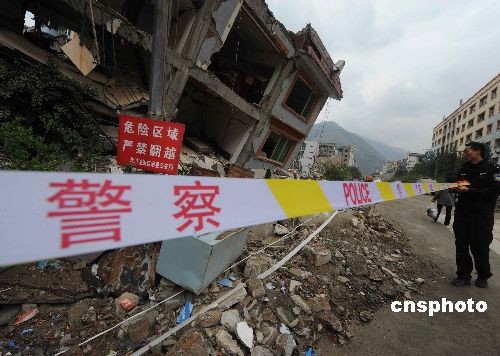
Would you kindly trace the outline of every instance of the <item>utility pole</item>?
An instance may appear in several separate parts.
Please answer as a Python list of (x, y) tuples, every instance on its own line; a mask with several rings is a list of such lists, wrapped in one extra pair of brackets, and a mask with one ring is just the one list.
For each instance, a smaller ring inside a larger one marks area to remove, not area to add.
[(149, 102), (148, 113), (150, 118), (155, 119), (160, 119), (164, 118), (165, 110), (166, 80), (168, 71), (166, 58), (168, 42), (168, 37), (172, 7), (172, 0), (155, 0), (153, 40), (152, 46), (150, 79), (149, 92)]

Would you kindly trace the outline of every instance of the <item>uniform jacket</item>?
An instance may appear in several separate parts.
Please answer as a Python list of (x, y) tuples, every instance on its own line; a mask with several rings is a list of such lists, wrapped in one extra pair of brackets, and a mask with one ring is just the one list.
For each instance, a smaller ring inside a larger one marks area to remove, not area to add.
[(494, 212), (497, 199), (500, 192), (500, 167), (489, 163), (485, 160), (484, 160), (475, 165), (468, 162), (463, 165), (459, 171), (458, 176), (458, 180), (466, 180), (470, 182), (469, 190), (466, 192), (459, 193), (458, 200), (456, 205), (457, 209), (480, 211)]

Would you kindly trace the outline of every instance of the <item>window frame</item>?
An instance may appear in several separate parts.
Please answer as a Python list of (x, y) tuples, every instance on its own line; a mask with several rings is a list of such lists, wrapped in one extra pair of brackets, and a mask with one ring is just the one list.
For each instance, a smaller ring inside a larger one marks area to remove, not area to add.
[[(293, 128), (274, 117), (271, 117), (270, 124), (265, 137), (257, 151), (255, 158), (259, 160), (271, 163), (280, 167), (284, 167), (289, 160), (291, 155), (301, 140), (305, 139), (305, 135), (302, 134)], [(266, 157), (261, 156), (259, 155), (264, 152), (262, 150), (264, 146), (271, 134), (274, 133), (293, 142), (289, 149), (283, 162), (282, 162)]]
[[(298, 70), (296, 74), (282, 102), (282, 106), (290, 112), (295, 116), (301, 120), (307, 123), (311, 121), (313, 111), (316, 109), (318, 103), (323, 95), (321, 91), (317, 86), (318, 85), (311, 84), (312, 82), (302, 70)], [(305, 117), (298, 113), (293, 109), (289, 106), (286, 103), (294, 88), (299, 78), (307, 85), (316, 96), (316, 98), (313, 103), (307, 117)]]

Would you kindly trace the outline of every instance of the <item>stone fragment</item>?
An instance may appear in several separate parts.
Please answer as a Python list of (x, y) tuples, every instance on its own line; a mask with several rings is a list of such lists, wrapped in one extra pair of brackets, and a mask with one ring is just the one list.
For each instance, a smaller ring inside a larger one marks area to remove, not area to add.
[(274, 356), (275, 354), (271, 351), (263, 346), (260, 346), (260, 345), (253, 348), (252, 348), (251, 352), (251, 356)]
[(275, 313), (269, 308), (265, 308), (267, 309), (264, 309), (261, 315), (263, 321), (266, 321), (274, 323), (278, 321), (277, 320)]
[(224, 330), (220, 330), (216, 335), (216, 339), (220, 347), (225, 349), (226, 354), (232, 355), (243, 356), (244, 356), (244, 352), (242, 350), (238, 345), (236, 342), (228, 332)]
[(243, 322), (239, 322), (236, 326), (236, 333), (238, 337), (238, 338), (244, 345), (250, 349), (254, 348), (253, 347), (254, 332), (252, 328), (244, 321)]
[(177, 343), (178, 354), (190, 355), (197, 356), (207, 356), (210, 354), (204, 344), (205, 342), (203, 335), (201, 332), (195, 329), (191, 329), (182, 336)]
[(264, 338), (262, 342), (262, 344), (264, 344), (268, 346), (271, 346), (274, 342), (279, 333), (278, 329), (277, 328), (266, 323), (263, 323), (260, 330), (263, 334)]
[(344, 330), (341, 322), (335, 314), (331, 312), (332, 313), (324, 313), (320, 315), (319, 314), (319, 318), (325, 325), (338, 333), (342, 333)]
[(308, 314), (311, 314), (312, 312), (311, 308), (299, 295), (295, 294), (291, 296), (291, 298), (295, 305), (296, 305)]
[(231, 309), (224, 312), (223, 312), (220, 320), (221, 324), (230, 330), (230, 331), (235, 332), (237, 324), (242, 321), (242, 320), (239, 314), (239, 311), (235, 309)]
[(332, 254), (330, 250), (325, 246), (321, 244), (313, 244), (306, 247), (304, 250), (308, 258), (310, 263), (311, 263), (315, 266), (321, 266), (326, 264), (332, 259)]
[(348, 283), (350, 281), (347, 277), (343, 276), (338, 276), (337, 279), (342, 283)]
[(276, 312), (280, 321), (289, 327), (294, 327), (298, 324), (299, 320), (298, 318), (294, 319), (293, 315), (289, 312), (280, 307), (278, 307), (277, 309), (276, 307)]
[(359, 222), (358, 218), (354, 217), (351, 219), (351, 222), (352, 226), (357, 227)]
[(219, 304), (219, 308), (224, 311), (230, 308), (234, 305), (244, 300), (247, 295), (247, 292), (245, 288), (238, 288), (240, 289), (225, 299)]
[(275, 348), (279, 355), (287, 356), (291, 356), (296, 348), (296, 344), (294, 339), (292, 335), (286, 334), (282, 334), (277, 337), (275, 344)]
[(304, 278), (303, 271), (301, 269), (294, 267), (293, 267), (289, 269), (289, 272), (296, 277), (301, 278), (301, 279)]
[(274, 234), (279, 236), (283, 236), (290, 233), (290, 230), (284, 226), (279, 224), (276, 224), (274, 228)]
[(262, 297), (265, 295), (265, 291), (262, 280), (257, 278), (252, 277), (254, 278), (250, 278), (247, 282), (247, 285), (251, 296), (257, 299)]
[(222, 312), (221, 311), (217, 309), (213, 309), (200, 316), (197, 320), (197, 324), (203, 328), (207, 328), (213, 326), (218, 325), (221, 321)]
[(331, 311), (331, 308), (329, 300), (325, 295), (317, 295), (317, 296), (310, 298), (307, 300), (307, 304), (311, 307), (312, 310), (316, 312)]
[(295, 280), (290, 280), (289, 289), (290, 293), (295, 293), (296, 289), (302, 285), (303, 284)]
[(127, 329), (129, 339), (133, 342), (135, 343), (146, 339), (150, 336), (150, 326), (151, 328), (150, 320), (146, 318), (145, 318), (129, 325)]
[(416, 283), (420, 285), (425, 283), (425, 280), (422, 278), (417, 278), (416, 280), (415, 278), (415, 283)]
[(267, 256), (263, 255), (256, 255), (249, 258), (246, 263), (244, 272), (244, 276), (247, 278), (252, 277), (256, 277), (268, 269), (269, 269), (272, 264), (272, 259)]
[(379, 288), (379, 289), (384, 296), (389, 297), (391, 298), (396, 296), (396, 291), (392, 284), (389, 281), (385, 281)]
[(372, 319), (373, 318), (371, 313), (368, 311), (364, 311), (360, 312), (360, 317), (361, 321), (366, 322), (370, 322)]

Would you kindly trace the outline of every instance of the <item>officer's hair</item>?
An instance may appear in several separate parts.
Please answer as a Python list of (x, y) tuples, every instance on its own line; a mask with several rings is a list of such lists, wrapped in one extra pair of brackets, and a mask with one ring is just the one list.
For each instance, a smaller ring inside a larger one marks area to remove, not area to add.
[(477, 151), (479, 150), (482, 158), (485, 159), (486, 155), (486, 146), (483, 144), (479, 142), (472, 142), (474, 141), (466, 143), (466, 146), (470, 147), (472, 150)]

